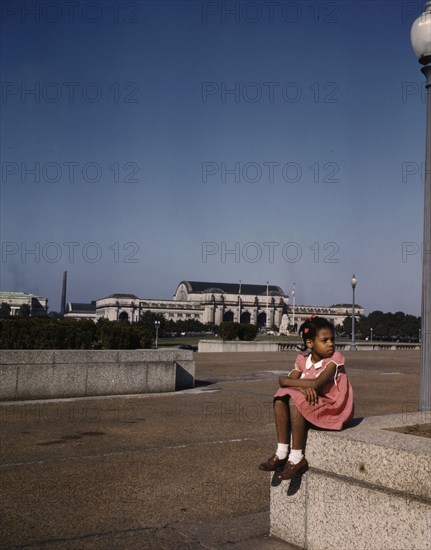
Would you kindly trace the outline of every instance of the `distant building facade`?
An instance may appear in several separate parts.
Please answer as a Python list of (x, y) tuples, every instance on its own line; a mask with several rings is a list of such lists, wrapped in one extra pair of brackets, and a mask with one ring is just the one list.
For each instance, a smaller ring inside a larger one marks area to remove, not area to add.
[(10, 315), (14, 316), (18, 315), (21, 306), (25, 305), (29, 306), (31, 316), (47, 315), (48, 311), (48, 299), (44, 297), (22, 292), (0, 292), (0, 304), (5, 303), (9, 305), (11, 309)]
[(282, 315), (288, 311), (288, 298), (280, 287), (272, 285), (256, 285), (191, 281), (182, 281), (176, 289), (173, 300), (141, 299), (131, 294), (114, 294), (96, 301), (96, 318), (104, 317), (110, 320), (126, 319), (132, 322), (138, 321), (142, 313), (146, 311), (162, 315), (168, 320), (196, 320), (205, 324), (209, 323), (218, 325), (223, 321), (231, 321), (256, 324), (262, 326), (266, 325), (267, 313), (271, 325), (281, 323)]
[[(323, 306), (295, 306), (295, 323), (299, 326), (308, 318), (312, 315), (316, 314), (330, 320), (335, 326), (342, 325), (344, 320), (352, 315), (352, 304), (338, 304), (327, 307)], [(364, 315), (364, 307), (355, 304), (355, 319), (357, 320)], [(289, 318), (293, 318), (293, 311), (291, 307)]]
[[(178, 285), (172, 300), (142, 299), (133, 294), (114, 294), (96, 301), (95, 308), (95, 319), (104, 318), (114, 321), (121, 320), (136, 322), (145, 311), (162, 315), (168, 320), (174, 321), (195, 319), (201, 323), (219, 325), (224, 321), (231, 321), (254, 324), (261, 326), (281, 325), (283, 315), (288, 314), (289, 324), (295, 323), (299, 326), (305, 319), (315, 313), (329, 319), (336, 325), (341, 324), (347, 316), (351, 315), (351, 304), (338, 304), (330, 307), (320, 306), (295, 306), (294, 312), (289, 303), (289, 298), (280, 287), (273, 285), (258, 285), (235, 283), (220, 283), (196, 281), (181, 281)], [(358, 305), (355, 309), (356, 316), (364, 315), (364, 309)], [(67, 317), (73, 317), (74, 311), (67, 312)], [(78, 314), (78, 307), (74, 310)]]
[(89, 303), (82, 303), (70, 302), (66, 303), (65, 311), (64, 316), (66, 318), (79, 319), (96, 320), (96, 301), (92, 301)]

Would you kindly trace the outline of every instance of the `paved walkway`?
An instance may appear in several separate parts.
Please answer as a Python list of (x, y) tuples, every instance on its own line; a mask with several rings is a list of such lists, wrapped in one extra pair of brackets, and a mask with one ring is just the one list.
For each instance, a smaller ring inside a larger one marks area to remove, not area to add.
[[(258, 471), (257, 464), (273, 452), (275, 442), (271, 398), (277, 384), (278, 373), (292, 367), (295, 352), (275, 353), (195, 354), (198, 385), (196, 389), (170, 394), (0, 404), (1, 455), (0, 548), (117, 549), (224, 549), (290, 549), (294, 547), (269, 537), (269, 475)], [(418, 407), (419, 351), (377, 352), (346, 352), (346, 367), (354, 386), (357, 416), (412, 412)]]

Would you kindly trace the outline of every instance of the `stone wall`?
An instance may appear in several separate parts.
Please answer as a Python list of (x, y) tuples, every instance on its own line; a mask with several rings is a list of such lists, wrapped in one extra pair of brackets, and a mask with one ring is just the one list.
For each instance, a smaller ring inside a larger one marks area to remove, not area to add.
[(200, 340), (198, 346), (198, 352), (252, 352), (254, 351), (259, 352), (274, 352), (279, 351), (278, 342), (240, 341), (205, 340)]
[(192, 351), (172, 349), (168, 350), (12, 350), (1, 350), (0, 373), (0, 401), (4, 401), (92, 396), (167, 392), (194, 387), (195, 365)]
[(271, 501), (270, 508), (271, 534), (290, 543), (309, 550), (332, 550), (337, 547), (346, 550), (368, 549), (391, 550), (429, 550), (431, 546), (430, 530), (431, 522), (431, 447), (429, 438), (395, 432), (389, 429), (431, 423), (431, 412), (425, 413), (411, 413), (365, 418), (356, 427), (337, 432), (309, 430), (306, 447), (306, 456), (311, 469), (301, 477), (291, 481), (277, 481), (271, 474)]
[[(263, 352), (292, 351), (298, 351), (298, 346), (302, 346), (302, 340), (290, 341), (233, 341), (211, 340), (200, 340), (198, 348), (199, 352), (252, 352), (250, 351)], [(362, 341), (356, 344), (358, 350), (364, 351), (389, 350), (394, 351), (403, 349), (420, 350), (420, 344), (400, 343), (370, 343)], [(349, 342), (336, 343), (336, 348), (340, 351), (350, 351), (351, 345)]]

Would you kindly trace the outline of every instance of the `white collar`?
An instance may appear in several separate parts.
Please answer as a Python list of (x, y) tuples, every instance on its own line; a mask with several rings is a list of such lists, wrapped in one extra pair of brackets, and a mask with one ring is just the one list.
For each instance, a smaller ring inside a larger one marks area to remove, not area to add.
[(315, 369), (318, 369), (322, 367), (322, 364), (324, 359), (320, 360), (320, 361), (313, 364), (311, 358), (311, 353), (307, 356), (306, 363), (305, 367), (308, 371), (313, 365)]

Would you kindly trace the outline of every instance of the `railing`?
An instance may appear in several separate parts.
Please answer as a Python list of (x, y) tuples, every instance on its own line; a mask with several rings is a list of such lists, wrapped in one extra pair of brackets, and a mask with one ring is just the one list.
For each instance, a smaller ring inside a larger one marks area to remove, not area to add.
[[(420, 350), (420, 343), (384, 342), (356, 342), (356, 349), (365, 351), (384, 350), (390, 350), (394, 351), (399, 350)], [(303, 342), (297, 341), (295, 342), (278, 342), (278, 351), (285, 351), (298, 350), (298, 348)], [(343, 343), (339, 343), (335, 346), (338, 350), (349, 351), (351, 347), (350, 341)]]

